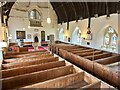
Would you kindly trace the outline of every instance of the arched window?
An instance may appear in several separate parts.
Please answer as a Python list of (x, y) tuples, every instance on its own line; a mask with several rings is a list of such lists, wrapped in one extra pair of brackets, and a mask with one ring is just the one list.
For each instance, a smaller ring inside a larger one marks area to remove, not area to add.
[(107, 48), (114, 50), (116, 49), (117, 45), (117, 34), (115, 30), (110, 26), (109, 26), (105, 33), (104, 42), (104, 47)]
[(33, 10), (29, 12), (29, 18), (32, 19), (41, 19), (41, 15), (39, 13), (36, 9), (33, 9)]
[(74, 31), (73, 30), (72, 39), (72, 43), (76, 44), (81, 43), (82, 39), (81, 36), (81, 32), (79, 28), (80, 27), (76, 27)]
[(42, 23), (41, 25), (42, 19), (41, 14), (35, 9), (31, 10), (33, 11), (29, 11), (28, 15), (30, 23), (30, 26), (35, 27), (42, 27)]
[(64, 30), (65, 29), (61, 28), (59, 34), (59, 39), (60, 41), (64, 41)]

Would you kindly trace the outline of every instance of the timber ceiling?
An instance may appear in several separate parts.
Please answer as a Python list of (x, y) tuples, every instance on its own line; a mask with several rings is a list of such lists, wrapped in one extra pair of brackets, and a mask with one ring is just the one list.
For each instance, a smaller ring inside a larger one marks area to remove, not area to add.
[[(119, 13), (120, 11), (120, 2), (84, 2), (80, 0), (78, 1), (80, 2), (74, 2), (74, 0), (71, 0), (71, 2), (60, 2), (62, 1), (52, 2), (52, 1), (50, 2), (53, 7), (53, 8), (55, 11), (58, 18), (58, 23), (67, 22), (69, 22), (75, 20), (77, 21), (81, 19), (81, 16), (84, 20), (85, 19), (89, 17), (94, 17), (96, 13), (97, 14), (99, 15), (97, 16), (108, 15), (115, 13)], [(3, 7), (3, 15), (7, 14), (5, 15), (9, 16), (10, 11), (12, 6), (13, 6), (14, 2), (7, 2)]]
[(56, 13), (58, 17), (58, 23), (67, 22), (71, 21), (76, 20), (76, 21), (81, 19), (81, 16), (84, 20), (85, 19), (89, 17), (94, 17), (96, 13), (97, 14), (99, 15), (97, 16), (108, 15), (115, 13), (119, 13), (120, 9), (120, 3), (118, 2), (51, 2), (52, 5), (54, 10), (55, 10)]

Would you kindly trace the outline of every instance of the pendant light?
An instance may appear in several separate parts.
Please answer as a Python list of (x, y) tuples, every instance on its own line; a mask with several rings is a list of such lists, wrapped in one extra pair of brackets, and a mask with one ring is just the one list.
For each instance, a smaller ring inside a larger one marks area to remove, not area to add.
[(88, 26), (87, 30), (88, 28), (86, 35), (86, 40), (92, 40), (92, 36), (90, 28), (91, 17), (89, 17), (88, 20)]
[(88, 27), (87, 30), (88, 28), (87, 34), (91, 34), (90, 27), (91, 17), (89, 17), (88, 20)]
[(51, 23), (50, 13), (50, 9), (49, 0), (48, 1), (48, 14), (47, 23), (51, 24), (49, 23)]
[(108, 6), (108, 2), (106, 2), (106, 15), (107, 13), (106, 19), (109, 20), (110, 18), (109, 10)]
[(47, 23), (51, 23), (51, 18), (48, 17), (47, 19)]
[(67, 23), (67, 30), (69, 30), (69, 20)]

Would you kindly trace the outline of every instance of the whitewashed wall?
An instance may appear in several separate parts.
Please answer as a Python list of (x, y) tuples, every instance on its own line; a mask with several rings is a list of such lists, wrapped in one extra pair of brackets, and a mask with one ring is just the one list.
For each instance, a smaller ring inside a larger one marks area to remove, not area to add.
[[(105, 16), (101, 16), (97, 18), (92, 18), (91, 21), (91, 28), (92, 36), (92, 40), (88, 40), (90, 43), (90, 45), (87, 45), (87, 40), (82, 40), (82, 43), (79, 45), (82, 45), (95, 48), (100, 49), (101, 49), (102, 44), (103, 46), (104, 32), (105, 28), (109, 26), (109, 25), (113, 27), (118, 34), (118, 14), (112, 14), (109, 20), (106, 19), (106, 14)], [(85, 20), (80, 20), (77, 22), (74, 21), (70, 22), (69, 29), (69, 30), (66, 29), (66, 25), (68, 24), (64, 23), (61, 25), (60, 23), (58, 26), (59, 30), (61, 28), (64, 28), (64, 36), (70, 37), (72, 41), (72, 34), (76, 27), (78, 26), (80, 29), (82, 33), (82, 36), (85, 37), (86, 35), (88, 24), (88, 19), (83, 19)], [(67, 39), (63, 40), (66, 41), (67, 41)], [(119, 51), (114, 51), (117, 52)], [(59, 34), (59, 31), (58, 32)]]
[[(8, 21), (9, 36), (11, 33), (12, 37), (13, 38), (9, 41), (11, 42), (15, 42), (17, 41), (16, 36), (16, 31), (26, 31), (26, 39), (23, 40), (26, 42), (33, 42), (34, 40), (34, 38), (33, 38), (35, 34), (38, 34), (39, 38), (39, 43), (41, 40), (41, 31), (44, 30), (45, 32), (45, 37), (46, 37), (45, 39), (47, 40), (47, 35), (54, 34), (55, 36), (55, 41), (57, 38), (57, 19), (56, 21), (57, 17), (53, 9), (51, 7), (50, 12), (51, 13), (49, 13), (52, 20), (51, 24), (48, 24), (47, 22), (48, 12), (48, 8), (39, 8), (35, 5), (31, 5), (33, 6), (30, 6), (29, 10), (36, 9), (42, 14), (42, 18), (43, 22), (42, 23), (43, 27), (35, 28), (28, 28), (29, 25), (28, 12), (24, 12), (15, 10), (13, 5), (13, 8), (11, 10), (9, 17), (10, 15), (10, 17)], [(31, 34), (32, 36), (32, 38), (31, 39), (27, 39), (27, 34)], [(34, 32), (34, 29), (38, 29), (37, 33), (35, 30)]]

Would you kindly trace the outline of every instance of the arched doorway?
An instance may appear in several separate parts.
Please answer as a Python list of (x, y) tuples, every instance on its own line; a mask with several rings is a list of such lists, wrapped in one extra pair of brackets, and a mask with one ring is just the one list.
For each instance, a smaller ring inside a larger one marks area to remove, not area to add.
[(59, 34), (59, 39), (60, 41), (64, 41), (64, 30), (65, 29), (61, 28)]
[(41, 41), (45, 41), (45, 31), (41, 31)]
[(82, 40), (81, 33), (81, 29), (80, 31), (79, 27), (76, 27), (74, 31), (73, 30), (72, 39), (72, 43), (75, 44), (80, 44)]
[(34, 36), (34, 42), (32, 43), (32, 47), (33, 46), (35, 51), (38, 50), (39, 42), (39, 35), (36, 33)]
[(37, 36), (34, 37), (34, 42), (39, 42), (39, 40)]

